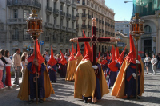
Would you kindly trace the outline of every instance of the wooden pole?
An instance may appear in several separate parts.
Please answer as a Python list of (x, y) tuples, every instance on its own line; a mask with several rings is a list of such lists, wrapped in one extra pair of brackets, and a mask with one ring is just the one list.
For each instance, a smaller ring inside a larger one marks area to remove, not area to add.
[[(38, 84), (37, 79), (38, 71), (38, 67), (36, 65), (36, 102), (38, 105)], [(35, 58), (37, 62), (37, 58), (36, 57), (37, 57), (36, 50), (36, 38), (35, 40)]]
[[(137, 98), (138, 94), (138, 63), (136, 63), (136, 99), (138, 99), (138, 96)], [(136, 60), (138, 60), (138, 40), (136, 40)]]

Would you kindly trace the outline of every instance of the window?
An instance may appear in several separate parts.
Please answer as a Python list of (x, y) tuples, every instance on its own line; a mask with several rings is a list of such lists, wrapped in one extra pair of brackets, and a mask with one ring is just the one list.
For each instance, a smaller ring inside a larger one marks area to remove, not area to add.
[(77, 4), (80, 4), (80, 0), (77, 0)]
[(49, 41), (49, 37), (45, 37), (45, 41)]
[(74, 22), (72, 22), (72, 29), (74, 29)]
[(60, 25), (63, 26), (63, 19), (61, 19)]
[(56, 17), (54, 17), (54, 25), (56, 25)]
[(31, 39), (30, 35), (26, 32), (27, 30), (28, 29), (24, 29), (23, 41), (24, 40), (30, 40)]
[(147, 33), (152, 33), (152, 30), (150, 26), (148, 25), (147, 24), (144, 28), (144, 32)]
[(60, 11), (63, 11), (63, 5), (61, 3), (60, 7)]
[(18, 40), (19, 38), (19, 33), (17, 28), (15, 29), (14, 30), (14, 34), (12, 36), (12, 40)]
[(18, 18), (18, 11), (19, 10), (15, 9), (13, 11), (13, 18)]
[(63, 42), (63, 37), (61, 33), (60, 36), (60, 42)]
[(54, 34), (53, 36), (53, 40), (55, 43), (56, 39), (56, 36)]
[(47, 0), (47, 7), (49, 7), (49, 0)]
[(29, 16), (30, 11), (28, 10), (24, 10), (24, 18), (28, 18)]
[(83, 14), (85, 14), (85, 9), (83, 9)]
[(85, 20), (83, 20), (83, 25), (85, 25)]
[(72, 14), (74, 17), (74, 9), (72, 9)]
[(56, 2), (54, 2), (54, 9), (56, 9)]
[(51, 16), (47, 15), (46, 16), (46, 20), (47, 18), (46, 22), (49, 22), (49, 17)]

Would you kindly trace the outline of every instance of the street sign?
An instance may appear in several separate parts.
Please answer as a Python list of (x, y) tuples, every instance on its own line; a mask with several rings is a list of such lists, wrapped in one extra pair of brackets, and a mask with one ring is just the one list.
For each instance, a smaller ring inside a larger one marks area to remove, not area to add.
[(119, 47), (124, 47), (126, 45), (122, 42), (118, 42), (117, 45)]
[(40, 41), (40, 45), (44, 45), (44, 41)]

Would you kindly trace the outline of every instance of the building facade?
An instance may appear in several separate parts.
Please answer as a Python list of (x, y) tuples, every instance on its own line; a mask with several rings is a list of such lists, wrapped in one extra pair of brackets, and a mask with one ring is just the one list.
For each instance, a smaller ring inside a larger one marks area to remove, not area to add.
[[(112, 9), (109, 9), (105, 4), (105, 0), (77, 0), (77, 5), (76, 12), (77, 12), (76, 16), (77, 20), (76, 24), (77, 32), (77, 37), (82, 37), (83, 35), (83, 31), (84, 31), (86, 36), (89, 37), (93, 36), (92, 35), (92, 18), (96, 18), (96, 32), (97, 30), (96, 36), (99, 37), (114, 37), (115, 35), (115, 25), (114, 16), (115, 14)], [(103, 43), (97, 43), (97, 54), (99, 51), (103, 53), (109, 50), (111, 50), (111, 45), (115, 44), (116, 43), (105, 42)], [(81, 47), (82, 52), (84, 48), (84, 44), (82, 43), (80, 43)]]
[(129, 50), (130, 46), (129, 48), (130, 44), (129, 46), (129, 31), (130, 27), (129, 23), (131, 22), (127, 21), (115, 21), (115, 28), (116, 36), (120, 38), (120, 42), (117, 43), (117, 45), (119, 48), (119, 49), (123, 50), (123, 49), (127, 44), (127, 48), (125, 48)]
[(160, 1), (158, 0), (135, 0), (135, 2), (133, 4), (134, 9), (133, 10), (133, 17), (135, 13), (139, 13), (140, 17), (144, 20), (144, 33), (140, 38), (139, 43), (140, 47), (139, 45), (139, 51), (143, 51), (144, 53), (144, 54), (141, 54), (142, 57), (145, 57), (145, 54), (146, 53), (148, 53), (149, 57), (152, 57), (152, 54), (155, 54), (160, 53), (160, 47), (159, 49), (160, 41)]
[(29, 15), (32, 11), (32, 9), (36, 9), (37, 10), (37, 14), (42, 18), (43, 24), (42, 22), (43, 31), (44, 31), (39, 38), (39, 41), (44, 41), (44, 45), (41, 45), (41, 52), (45, 51), (46, 50), (50, 50), (51, 46), (52, 46), (54, 53), (59, 53), (60, 51), (64, 52), (68, 52), (69, 49), (71, 49), (71, 44), (69, 41), (69, 39), (76, 36), (76, 0), (0, 0), (0, 30), (0, 38), (1, 36), (0, 47), (2, 49), (8, 49), (11, 53), (15, 53), (15, 49), (20, 48), (22, 52), (23, 51), (26, 51), (28, 48), (33, 49), (33, 42), (29, 34), (26, 33), (27, 25), (26, 21)]

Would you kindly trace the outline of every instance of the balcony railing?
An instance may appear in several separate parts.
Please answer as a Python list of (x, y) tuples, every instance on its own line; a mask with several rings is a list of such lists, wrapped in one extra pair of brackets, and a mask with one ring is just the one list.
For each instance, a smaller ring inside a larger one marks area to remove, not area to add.
[(79, 27), (79, 25), (76, 25), (76, 29), (80, 28)]
[(101, 29), (99, 29), (100, 34), (101, 33)]
[(53, 14), (55, 15), (59, 15), (59, 10), (57, 9), (53, 9)]
[(70, 0), (66, 0), (66, 3), (69, 7), (71, 4)]
[(83, 30), (84, 29), (86, 28), (86, 25), (83, 25), (81, 26)]
[(96, 28), (96, 32), (98, 32), (98, 28)]
[(31, 35), (29, 34), (25, 34), (23, 37), (24, 42), (25, 41), (27, 41), (31, 40)]
[(78, 0), (72, 0), (72, 6), (75, 10), (76, 8), (76, 1)]
[(46, 6), (46, 11), (48, 12), (52, 12), (52, 7)]
[(71, 18), (71, 14), (67, 13), (66, 15), (69, 20)]
[(47, 28), (51, 28), (49, 29), (53, 28), (52, 24), (47, 22), (45, 22), (45, 27)]
[(12, 40), (14, 41), (18, 41), (19, 39), (19, 35), (12, 35)]
[(20, 5), (24, 6), (22, 5), (27, 6), (31, 6), (37, 8), (39, 8), (40, 10), (41, 6), (40, 2), (37, 1), (39, 0), (7, 0), (7, 5), (10, 6), (16, 6)]
[(76, 16), (73, 16), (72, 14), (72, 20), (76, 21)]
[(79, 17), (79, 13), (76, 13), (76, 17)]
[(92, 19), (92, 16), (90, 15), (88, 15), (88, 19)]
[(63, 16), (65, 16), (65, 13), (62, 11), (60, 11), (60, 15)]
[(91, 31), (92, 26), (90, 25), (88, 25), (88, 29), (90, 29)]
[(8, 19), (7, 22), (9, 25), (12, 24), (27, 24), (26, 21), (28, 19), (22, 18), (14, 18), (12, 19)]
[(102, 24), (104, 24), (104, 21), (102, 21)]
[(86, 17), (86, 14), (82, 13), (82, 16), (83, 18)]
[(59, 0), (61, 1), (59, 2), (64, 4), (65, 2), (65, 0)]

